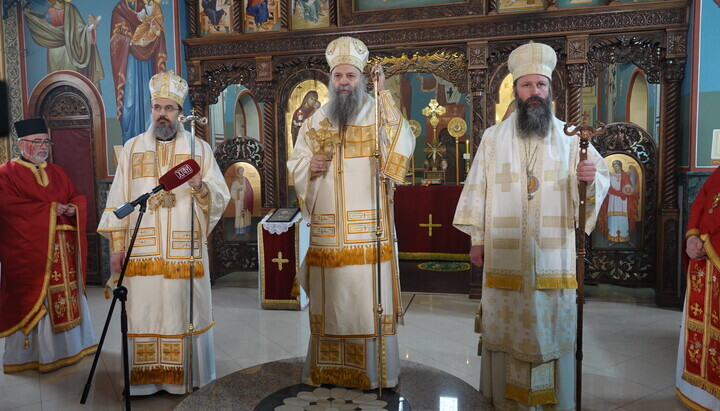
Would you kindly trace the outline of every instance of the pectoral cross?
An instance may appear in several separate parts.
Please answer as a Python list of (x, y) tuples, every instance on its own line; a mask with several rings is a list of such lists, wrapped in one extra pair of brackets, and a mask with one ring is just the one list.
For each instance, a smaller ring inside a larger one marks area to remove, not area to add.
[(710, 209), (709, 209), (708, 213), (713, 213), (715, 207), (719, 205), (718, 204), (720, 201), (720, 192), (713, 197), (713, 202)]
[(281, 271), (282, 271), (282, 264), (287, 263), (289, 263), (289, 259), (284, 259), (281, 251), (279, 251), (278, 254), (277, 258), (273, 258), (271, 261), (278, 264), (278, 270)]
[(428, 229), (428, 236), (432, 238), (432, 231), (433, 227), (440, 227), (443, 225), (441, 224), (433, 224), (432, 219), (432, 214), (428, 214), (428, 222), (427, 224), (423, 223), (419, 224), (420, 227), (427, 227)]

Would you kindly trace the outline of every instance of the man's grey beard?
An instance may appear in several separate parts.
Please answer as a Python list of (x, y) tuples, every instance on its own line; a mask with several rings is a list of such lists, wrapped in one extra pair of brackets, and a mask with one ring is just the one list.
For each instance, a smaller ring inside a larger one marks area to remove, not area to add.
[[(357, 86), (353, 90), (352, 86), (342, 86), (335, 88), (331, 80), (328, 86), (329, 92), (328, 117), (333, 124), (337, 125), (339, 130), (344, 130), (356, 114), (360, 107), (360, 102), (365, 91), (366, 87), (366, 81), (365, 77), (361, 75)], [(342, 90), (351, 90), (350, 94), (341, 93)]]
[(49, 153), (47, 153), (43, 155), (41, 154), (37, 154), (33, 156), (29, 156), (28, 158), (25, 158), (34, 164), (38, 165), (47, 160), (49, 156)]
[[(545, 138), (548, 133), (553, 116), (551, 105), (552, 98), (550, 94), (546, 99), (535, 96), (530, 97), (523, 101), (516, 97), (517, 101), (517, 125), (520, 138)], [(531, 103), (538, 100), (540, 104)]]
[(154, 131), (154, 135), (156, 139), (165, 141), (170, 140), (174, 138), (179, 128), (179, 121), (169, 121), (169, 125), (161, 125), (155, 124)]

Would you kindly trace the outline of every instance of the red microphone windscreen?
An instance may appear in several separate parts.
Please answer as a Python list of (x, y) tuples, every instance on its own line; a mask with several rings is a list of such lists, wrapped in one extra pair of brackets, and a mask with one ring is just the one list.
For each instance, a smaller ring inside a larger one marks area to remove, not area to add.
[(162, 184), (165, 191), (170, 191), (187, 181), (199, 172), (200, 168), (199, 164), (193, 159), (189, 159), (184, 161), (171, 169), (159, 178), (159, 184)]

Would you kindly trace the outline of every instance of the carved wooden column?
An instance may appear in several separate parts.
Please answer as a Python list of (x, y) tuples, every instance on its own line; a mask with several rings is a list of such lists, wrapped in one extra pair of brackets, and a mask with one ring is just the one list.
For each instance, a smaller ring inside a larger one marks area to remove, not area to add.
[(186, 0), (187, 13), (188, 21), (188, 37), (198, 37), (198, 22), (199, 24), (198, 3), (200, 3), (196, 0)]
[(566, 49), (567, 51), (567, 60), (568, 82), (567, 99), (566, 122), (577, 125), (581, 123), (582, 109), (583, 105), (582, 98), (582, 89), (586, 86), (587, 76), (588, 35), (580, 35), (578, 36), (568, 36)]
[[(472, 97), (472, 118), (471, 137), (473, 143), (471, 153), (474, 154), (487, 125), (485, 117), (485, 93), (487, 86), (487, 70), (488, 42), (475, 42), (468, 44), (468, 69), (470, 88), (470, 93)], [(471, 276), (469, 294), (469, 298), (480, 298), (482, 294), (482, 269), (471, 264)]]
[(276, 134), (277, 114), (277, 102), (275, 96), (275, 87), (273, 83), (272, 56), (255, 57), (257, 87), (253, 88), (256, 100), (263, 103), (263, 107), (261, 141), (267, 154), (264, 159), (263, 177), (265, 181), (263, 207), (276, 207), (286, 204), (286, 190), (280, 189), (286, 180), (285, 164), (278, 164), (278, 153), (286, 151), (284, 138)]
[(489, 15), (497, 15), (498, 11), (498, 0), (489, 0), (486, 2), (487, 6), (487, 10), (486, 14)]
[(677, 307), (679, 303), (678, 288), (678, 278), (680, 271), (680, 256), (678, 251), (681, 247), (679, 236), (681, 224), (679, 220), (678, 185), (678, 174), (680, 151), (680, 87), (684, 74), (686, 55), (686, 32), (677, 30), (666, 32), (666, 58), (663, 62), (663, 68), (661, 88), (660, 125), (660, 157), (659, 178), (661, 183), (659, 194), (660, 214), (658, 218), (657, 235), (658, 235), (656, 291), (655, 301), (659, 306), (670, 307)]
[[(207, 116), (207, 102), (208, 104), (207, 88), (202, 81), (200, 62), (188, 62), (187, 66), (188, 70), (187, 80), (189, 88), (189, 95), (192, 109), (194, 110), (194, 114), (198, 116)], [(209, 124), (204, 126), (198, 124), (195, 129), (196, 137), (206, 141), (207, 132)], [(185, 113), (185, 115), (189, 115), (191, 113)]]

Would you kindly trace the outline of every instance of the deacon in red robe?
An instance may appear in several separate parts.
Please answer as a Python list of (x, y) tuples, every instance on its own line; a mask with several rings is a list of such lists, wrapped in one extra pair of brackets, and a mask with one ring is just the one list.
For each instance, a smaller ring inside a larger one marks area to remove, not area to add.
[(687, 289), (685, 298), (676, 369), (676, 395), (686, 406), (693, 410), (720, 410), (720, 255), (720, 171), (718, 167), (703, 185), (691, 207), (686, 234), (686, 251), (690, 259), (687, 274)]
[(59, 166), (46, 162), (52, 144), (43, 119), (30, 119), (15, 123), (22, 156), (0, 165), (0, 311), (0, 338), (6, 338), (3, 365), (5, 373), (36, 369), (44, 373), (77, 362), (84, 356), (95, 352), (96, 348), (84, 287), (87, 252), (85, 225), (87, 212), (84, 195), (79, 193), (65, 171)]

